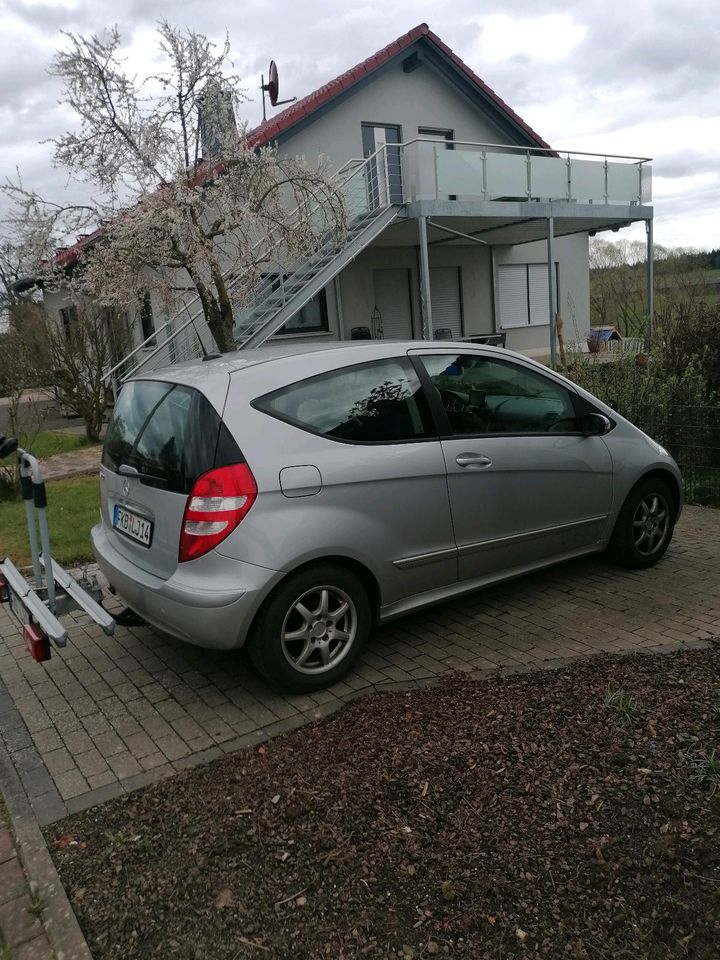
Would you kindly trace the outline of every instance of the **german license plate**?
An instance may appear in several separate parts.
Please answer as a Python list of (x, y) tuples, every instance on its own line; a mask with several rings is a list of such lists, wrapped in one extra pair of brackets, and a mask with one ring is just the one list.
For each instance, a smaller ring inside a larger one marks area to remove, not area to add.
[(151, 542), (153, 526), (152, 522), (118, 505), (115, 505), (113, 515), (113, 527), (120, 532), (144, 546), (149, 546)]
[(6, 586), (9, 610), (21, 625), (28, 624), (32, 621), (29, 612), (19, 598), (15, 597), (12, 589), (8, 583)]

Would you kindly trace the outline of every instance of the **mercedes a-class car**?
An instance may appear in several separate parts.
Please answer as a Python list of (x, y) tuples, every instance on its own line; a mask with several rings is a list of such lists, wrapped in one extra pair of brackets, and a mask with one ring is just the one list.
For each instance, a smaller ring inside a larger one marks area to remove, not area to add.
[(102, 517), (92, 533), (95, 555), (113, 590), (155, 628), (208, 649), (247, 647), (259, 671), (274, 684), (306, 692), (333, 683), (353, 665), (374, 624), (568, 558), (606, 551), (623, 566), (646, 567), (658, 561), (667, 549), (682, 502), (682, 482), (676, 463), (660, 445), (566, 378), (529, 359), (502, 349), (465, 344), (375, 341), (317, 347), (268, 347), (181, 365), (130, 380), (122, 387), (105, 439), (101, 469)]

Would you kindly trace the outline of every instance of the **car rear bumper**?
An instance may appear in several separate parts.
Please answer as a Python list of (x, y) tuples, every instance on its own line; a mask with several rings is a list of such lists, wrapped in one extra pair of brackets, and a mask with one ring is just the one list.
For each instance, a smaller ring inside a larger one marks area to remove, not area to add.
[(100, 569), (117, 595), (132, 609), (155, 628), (194, 645), (210, 649), (234, 649), (243, 645), (255, 614), (263, 600), (282, 577), (281, 573), (262, 567), (224, 557), (217, 554), (181, 565), (173, 576), (166, 580), (148, 573), (130, 562), (115, 549), (101, 522), (91, 532), (93, 550)]

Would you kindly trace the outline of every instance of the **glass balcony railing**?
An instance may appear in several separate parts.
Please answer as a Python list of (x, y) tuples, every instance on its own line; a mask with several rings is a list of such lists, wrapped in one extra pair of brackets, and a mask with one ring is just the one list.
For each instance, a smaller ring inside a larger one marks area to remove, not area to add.
[(420, 138), (402, 145), (402, 169), (405, 201), (457, 199), (540, 201), (564, 201), (584, 204), (637, 205), (650, 203), (652, 198), (652, 177), (649, 159), (642, 158), (509, 147), (500, 145), (430, 140)]

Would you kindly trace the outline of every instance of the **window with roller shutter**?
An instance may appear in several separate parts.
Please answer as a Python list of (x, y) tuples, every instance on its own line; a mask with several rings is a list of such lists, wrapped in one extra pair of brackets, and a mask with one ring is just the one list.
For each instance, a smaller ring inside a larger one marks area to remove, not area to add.
[[(463, 338), (463, 326), (460, 266), (429, 268), (430, 279), (432, 322), (435, 339), (447, 339), (458, 340)], [(450, 330), (450, 336), (440, 332)]]
[[(498, 267), (498, 311), (500, 327), (504, 329), (528, 325), (547, 325), (549, 321), (548, 316), (548, 275), (546, 262), (537, 264), (503, 264)], [(559, 288), (559, 270), (556, 262), (556, 299), (555, 308), (557, 311), (557, 295)]]

